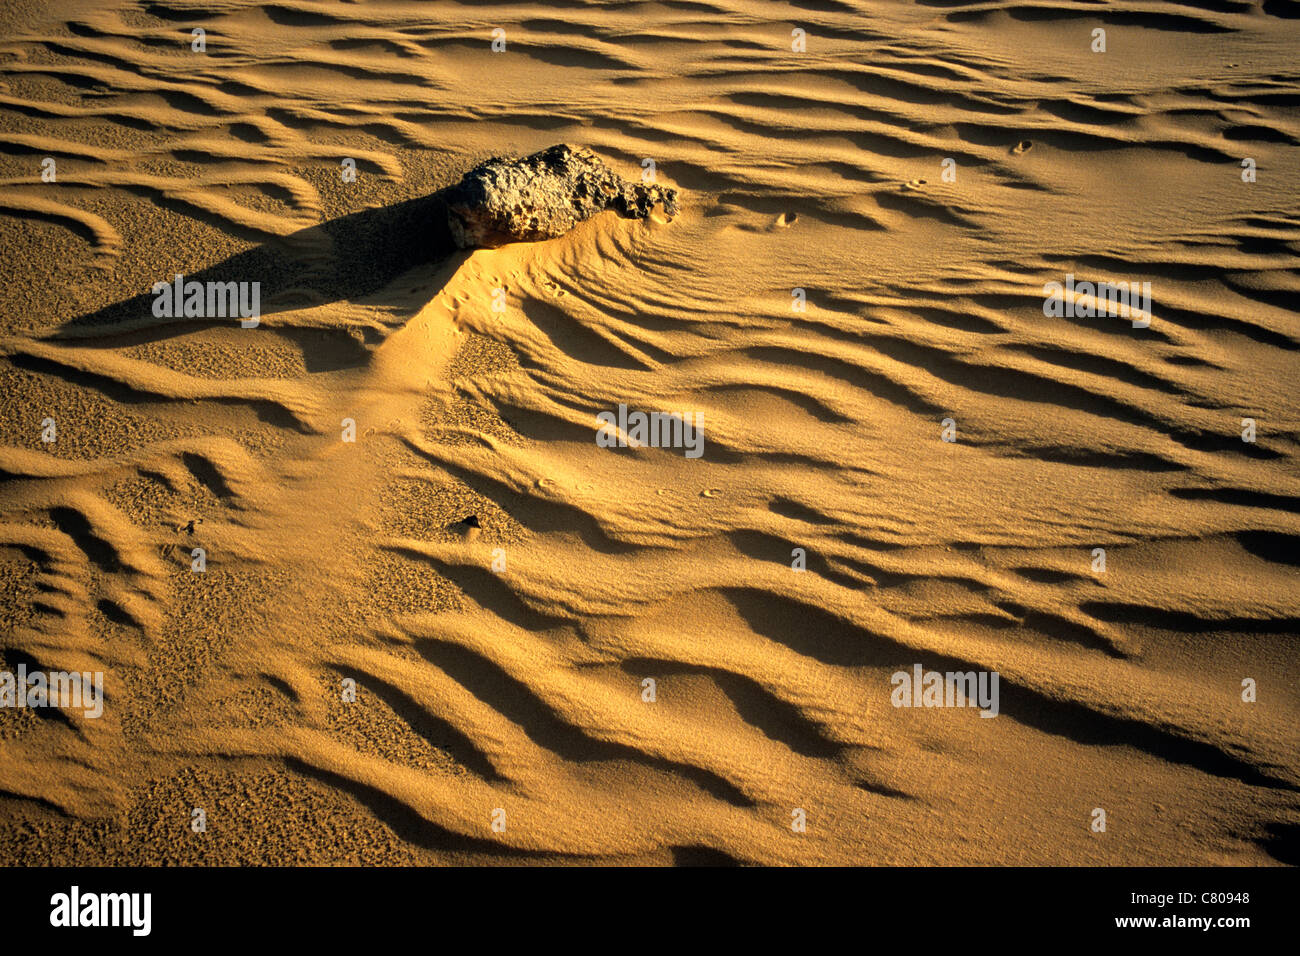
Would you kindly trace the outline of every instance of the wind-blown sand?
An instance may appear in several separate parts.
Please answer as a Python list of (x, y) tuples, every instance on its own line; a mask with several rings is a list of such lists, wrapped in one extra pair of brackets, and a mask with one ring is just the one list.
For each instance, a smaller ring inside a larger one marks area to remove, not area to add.
[[(1289, 0), (1157, 2), (708, 2), (517, 4), (205, 0), (5, 3), (0, 10), (0, 389), (0, 667), (104, 672), (105, 714), (0, 709), (0, 859), (7, 863), (584, 862), (836, 864), (1295, 864), (1300, 830), (1300, 551), (1299, 5)], [(520, 156), (559, 142), (587, 145), (628, 179), (653, 158), (659, 181), (681, 189), (681, 215), (637, 223), (606, 212), (559, 239), (451, 255), (428, 197), (489, 155)], [(176, 274), (262, 282), (261, 324), (153, 316), (151, 286)], [(913, 668), (998, 671), (1001, 713), (891, 707), (891, 674)], [(596, 414), (620, 407), (701, 414), (705, 453), (597, 447)], [(1153, 321), (1043, 315), (1045, 282), (1150, 281)]]

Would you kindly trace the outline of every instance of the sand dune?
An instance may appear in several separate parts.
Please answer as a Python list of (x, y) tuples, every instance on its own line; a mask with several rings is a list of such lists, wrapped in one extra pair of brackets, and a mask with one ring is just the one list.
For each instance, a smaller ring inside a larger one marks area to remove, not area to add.
[[(579, 862), (831, 864), (1267, 864), (1299, 862), (1300, 388), (1297, 6), (1296, 2), (700, 2), (532, 4), (99, 0), (45, 5), (9, 0), (0, 45), (0, 387), (0, 669), (103, 671), (105, 713), (0, 709), (0, 843), (6, 863)], [(681, 215), (640, 223), (605, 213), (557, 240), (456, 253), (439, 218), (438, 192), (488, 155), (522, 155), (562, 141), (588, 146), (629, 179), (653, 159), (658, 180), (682, 190)], [(891, 674), (925, 670), (998, 672), (1001, 712), (893, 707)], [(259, 323), (154, 314), (152, 288), (174, 277), (262, 283)], [(704, 452), (598, 446), (596, 414), (620, 408), (700, 415)], [(1151, 283), (1149, 328), (1117, 313), (1045, 315), (1044, 285), (1081, 281)]]

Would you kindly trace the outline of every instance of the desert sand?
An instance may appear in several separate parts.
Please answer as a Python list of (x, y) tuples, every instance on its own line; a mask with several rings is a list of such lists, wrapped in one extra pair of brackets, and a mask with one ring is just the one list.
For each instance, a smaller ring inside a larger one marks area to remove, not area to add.
[[(0, 708), (0, 861), (10, 864), (567, 863), (571, 864), (1300, 864), (1300, 366), (1300, 20), (1294, 1), (850, 0), (490, 4), (321, 0), (6, 0), (0, 7), (0, 668), (103, 673), (102, 716), (66, 709)], [(519, 157), (561, 142), (588, 147), (629, 181), (649, 173), (681, 193), (679, 214), (632, 221), (604, 212), (559, 238), (471, 250), (449, 248), (430, 198), (488, 156)], [(175, 277), (260, 283), (259, 322), (155, 314), (152, 288)], [(892, 674), (924, 670), (998, 673), (1000, 709), (894, 707)], [(620, 408), (698, 415), (704, 450), (599, 445), (597, 415)], [(1116, 313), (1046, 315), (1045, 285), (1068, 279), (1151, 283), (1148, 327)]]

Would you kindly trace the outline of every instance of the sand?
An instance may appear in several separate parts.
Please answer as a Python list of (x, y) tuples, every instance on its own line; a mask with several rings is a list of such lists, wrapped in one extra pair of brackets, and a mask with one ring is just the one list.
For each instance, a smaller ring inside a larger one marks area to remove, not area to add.
[[(1299, 106), (1296, 3), (1034, 2), (636, 2), (490, 5), (407, 2), (4, 2), (0, 47), (0, 667), (104, 673), (105, 712), (0, 709), (0, 861), (7, 863), (1300, 864), (1300, 624)], [(639, 222), (604, 213), (556, 240), (451, 253), (423, 201), (489, 155), (519, 156), (562, 142), (586, 146), (631, 180), (652, 160), (657, 181), (681, 190), (681, 214)], [(260, 321), (155, 316), (151, 287), (178, 274), (262, 283)], [(999, 709), (894, 707), (892, 674), (924, 670), (998, 673)], [(1067, 278), (1151, 283), (1149, 328), (1118, 315), (1045, 315), (1045, 284)], [(601, 447), (596, 415), (619, 408), (700, 416), (704, 449)]]

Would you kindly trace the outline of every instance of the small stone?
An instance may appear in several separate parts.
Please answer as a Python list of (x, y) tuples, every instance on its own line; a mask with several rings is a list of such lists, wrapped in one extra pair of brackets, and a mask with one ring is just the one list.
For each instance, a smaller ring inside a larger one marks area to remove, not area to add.
[(481, 532), (481, 524), (477, 515), (472, 514), (464, 518), (451, 524), (448, 529), (465, 539), (470, 540), (477, 538)]

